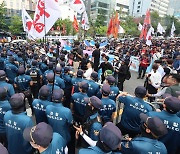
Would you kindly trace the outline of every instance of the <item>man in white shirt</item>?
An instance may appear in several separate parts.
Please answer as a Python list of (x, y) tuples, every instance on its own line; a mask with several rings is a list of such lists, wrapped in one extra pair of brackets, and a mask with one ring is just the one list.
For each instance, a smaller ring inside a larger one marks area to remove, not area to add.
[(164, 69), (161, 65), (162, 61), (160, 60), (156, 60), (155, 62), (158, 66), (158, 70), (156, 70), (160, 73), (161, 77), (164, 77), (165, 74)]
[(84, 74), (84, 77), (88, 80), (92, 79), (90, 78), (91, 76), (92, 71), (93, 73), (93, 67), (92, 69), (93, 65), (93, 64), (90, 60), (87, 64), (87, 69)]

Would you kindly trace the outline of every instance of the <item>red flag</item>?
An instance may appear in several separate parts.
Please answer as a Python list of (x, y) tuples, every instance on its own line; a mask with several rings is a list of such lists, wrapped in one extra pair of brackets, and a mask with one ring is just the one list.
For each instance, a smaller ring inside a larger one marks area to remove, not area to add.
[(120, 23), (118, 14), (117, 11), (115, 17), (114, 22), (114, 27), (113, 25), (114, 29), (113, 35), (115, 39), (116, 38), (118, 37), (118, 32)]
[(111, 17), (108, 27), (107, 34), (108, 36), (112, 34), (113, 24), (113, 19)]
[(146, 15), (144, 21), (143, 27), (140, 35), (140, 39), (144, 38), (146, 41), (147, 32), (149, 27), (151, 23), (150, 14), (150, 10), (147, 10)]
[(75, 0), (74, 4), (81, 4), (81, 1), (79, 0)]
[(79, 28), (77, 20), (74, 14), (74, 17), (73, 26), (77, 33), (79, 30)]

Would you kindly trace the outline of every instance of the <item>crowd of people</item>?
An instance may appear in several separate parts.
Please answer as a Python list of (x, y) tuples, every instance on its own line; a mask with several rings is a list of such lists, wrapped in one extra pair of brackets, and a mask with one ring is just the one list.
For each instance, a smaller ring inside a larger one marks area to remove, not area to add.
[[(14, 44), (2, 44), (0, 47), (0, 148), (0, 154), (34, 154), (38, 153), (45, 154), (101, 154), (105, 153), (120, 154), (180, 154), (180, 88), (179, 84), (180, 80), (180, 39), (164, 40), (153, 40), (152, 45), (148, 47), (143, 41), (135, 40), (131, 41), (127, 40), (123, 41), (114, 40), (110, 40), (106, 47), (100, 48), (100, 43), (97, 39), (95, 46), (91, 48), (92, 56), (82, 52), (87, 48), (83, 42), (75, 41), (73, 42), (71, 51), (67, 51), (61, 46), (61, 42), (42, 43)], [(135, 89), (133, 96), (124, 91), (124, 82), (130, 82), (131, 75), (130, 71), (131, 61), (131, 56), (135, 56), (139, 58), (140, 64), (136, 79), (144, 81), (144, 86), (129, 87)], [(114, 54), (114, 59), (110, 60), (110, 54)], [(146, 68), (150, 68), (149, 73)]]

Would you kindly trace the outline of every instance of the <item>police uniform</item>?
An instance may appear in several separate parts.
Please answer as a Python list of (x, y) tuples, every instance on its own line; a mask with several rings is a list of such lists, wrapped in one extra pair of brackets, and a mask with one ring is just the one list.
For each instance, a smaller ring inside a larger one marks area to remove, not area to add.
[(41, 62), (39, 66), (40, 69), (43, 74), (44, 74), (45, 71), (48, 70), (48, 66), (43, 62)]
[(50, 69), (49, 69), (45, 71), (43, 75), (43, 82), (46, 86), (47, 82), (47, 74), (52, 73), (54, 73), (54, 71)]
[(75, 77), (77, 78), (72, 78), (72, 81), (71, 82), (74, 88), (73, 94), (74, 93), (75, 93), (79, 92), (79, 88), (78, 83), (82, 82), (84, 79), (81, 77)]
[(89, 147), (85, 149), (81, 149), (79, 150), (79, 154), (104, 154), (104, 153), (99, 147), (95, 146), (96, 147)]
[(96, 96), (99, 91), (100, 87), (96, 82), (92, 80), (88, 80), (89, 88), (87, 94), (89, 97), (94, 96)]
[(164, 143), (167, 149), (168, 153), (169, 154), (175, 154), (180, 152), (180, 118), (175, 114), (180, 110), (180, 106), (179, 99), (174, 97), (170, 97), (165, 99), (164, 104), (166, 105), (167, 109), (175, 111), (175, 113), (169, 113), (169, 112), (164, 110), (160, 112), (150, 112), (149, 111), (148, 116), (153, 117), (159, 117), (163, 122), (166, 126), (168, 130), (168, 134), (161, 138), (160, 137), (160, 141)]
[(65, 85), (64, 81), (60, 76), (56, 75), (55, 76), (55, 85), (59, 86), (61, 89), (65, 89)]

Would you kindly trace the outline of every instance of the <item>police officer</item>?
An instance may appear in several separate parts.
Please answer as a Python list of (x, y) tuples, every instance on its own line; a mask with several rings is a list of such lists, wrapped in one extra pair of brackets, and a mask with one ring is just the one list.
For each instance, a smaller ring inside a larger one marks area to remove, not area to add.
[(100, 87), (99, 84), (95, 83), (98, 81), (98, 73), (97, 72), (93, 72), (92, 71), (91, 76), (90, 78), (92, 79), (88, 80), (87, 81), (89, 85), (89, 88), (87, 93), (88, 97), (95, 96), (96, 96), (99, 91)]
[(35, 60), (33, 60), (32, 63), (32, 67), (28, 70), (27, 70), (26, 74), (31, 76), (32, 81), (33, 85), (31, 87), (31, 91), (33, 95), (34, 98), (38, 98), (38, 94), (42, 81), (42, 74), (39, 68), (38, 67), (37, 63), (39, 63)]
[(72, 95), (71, 110), (73, 114), (74, 118), (75, 121), (78, 122), (82, 122), (83, 116), (85, 115), (86, 109), (85, 111), (86, 107), (86, 103), (87, 104), (84, 100), (84, 98), (88, 97), (87, 94), (87, 93), (89, 86), (87, 82), (83, 81), (84, 82), (80, 82), (79, 85), (79, 91), (80, 91), (79, 93), (75, 93)]
[(7, 91), (7, 99), (9, 100), (10, 97), (15, 93), (14, 89), (12, 85), (6, 82), (6, 74), (4, 70), (0, 70), (0, 87), (4, 87)]
[(17, 56), (16, 61), (17, 61), (19, 66), (24, 64), (24, 61), (22, 57), (22, 52), (18, 51), (20, 52), (17, 52)]
[(32, 107), (32, 96), (30, 88), (31, 85), (32, 87), (33, 83), (31, 77), (29, 75), (25, 75), (25, 70), (24, 66), (20, 66), (18, 70), (18, 75), (20, 75), (16, 77), (14, 81), (14, 86), (16, 90), (17, 88), (17, 92), (22, 93), (24, 93), (25, 96), (28, 100), (30, 106)]
[(5, 66), (7, 62), (7, 55), (4, 53), (0, 53), (1, 57), (0, 58), (0, 70), (4, 70), (5, 68)]
[(35, 149), (37, 149), (39, 153), (44, 154), (64, 154), (64, 150), (66, 146), (65, 140), (63, 138), (60, 134), (53, 132), (53, 130), (51, 126), (43, 122), (42, 122), (33, 127), (27, 128), (26, 128), (23, 133), (24, 139), (29, 142), (30, 142), (31, 146)]
[(153, 117), (149, 117), (143, 113), (142, 114), (141, 112), (140, 117), (142, 121), (141, 128), (141, 136), (139, 137), (134, 138), (131, 140), (127, 142), (122, 143), (121, 146), (121, 152), (124, 154), (144, 154), (148, 153), (157, 154), (157, 153), (162, 154), (167, 154), (167, 151), (165, 145), (161, 142), (157, 140), (159, 138), (163, 136), (168, 133), (167, 129), (161, 120), (157, 117), (151, 118)]
[(152, 111), (152, 107), (146, 103), (143, 99), (146, 95), (147, 92), (145, 88), (141, 86), (137, 86), (135, 90), (135, 96), (137, 97), (129, 96), (126, 92), (122, 92), (118, 97), (119, 102), (123, 103), (124, 105), (124, 107), (123, 112), (121, 118), (121, 122), (118, 124), (117, 125), (120, 129), (123, 135), (128, 134), (129, 134), (130, 137), (133, 137), (140, 133), (140, 121), (139, 114), (142, 113), (146, 113), (150, 111)]
[(5, 88), (4, 87), (0, 87), (0, 143), (5, 144), (3, 145), (7, 146), (7, 141), (5, 128), (4, 121), (4, 117), (5, 113), (11, 109), (11, 107), (8, 100), (6, 99), (7, 97), (7, 92)]
[(116, 80), (113, 76), (110, 76), (106, 77), (106, 79), (107, 82), (106, 83), (110, 85), (110, 91), (109, 98), (115, 101), (116, 101), (116, 97), (118, 96), (119, 92), (119, 88), (116, 86), (115, 85)]
[(45, 85), (41, 87), (39, 91), (39, 97), (38, 99), (34, 99), (32, 104), (35, 115), (36, 121), (37, 124), (41, 122), (46, 122), (47, 124), (47, 118), (45, 113), (46, 109), (47, 106), (52, 104), (52, 102), (48, 101), (48, 97), (50, 93), (49, 88)]
[(59, 90), (54, 90), (53, 93), (52, 98), (53, 104), (46, 107), (46, 114), (48, 121), (48, 123), (52, 126), (53, 130), (53, 131), (59, 133), (65, 140), (67, 145), (69, 143), (71, 139), (70, 132), (70, 126), (72, 125), (73, 121), (72, 114), (70, 109), (63, 106), (62, 102), (63, 102), (64, 91), (61, 89), (57, 89)]
[(42, 56), (42, 62), (40, 62), (39, 67), (42, 73), (43, 75), (45, 71), (48, 70), (47, 61), (44, 56), (43, 58)]
[(104, 84), (102, 88), (102, 99), (101, 99), (103, 106), (100, 110), (100, 114), (102, 117), (104, 123), (109, 121), (113, 120), (114, 114), (116, 110), (116, 105), (115, 101), (114, 101), (109, 98), (110, 90), (110, 86), (108, 84)]
[(5, 70), (7, 75), (7, 78), (10, 80), (8, 82), (12, 84), (14, 83), (14, 80), (18, 73), (18, 68), (13, 64), (15, 63), (13, 63), (15, 59), (13, 59), (15, 58), (11, 56), (9, 59), (9, 64), (8, 62), (5, 66)]
[(49, 62), (48, 66), (48, 70), (45, 71), (43, 75), (43, 82), (45, 86), (47, 83), (47, 74), (52, 73), (54, 73), (53, 68), (54, 64), (53, 66), (53, 62)]
[(62, 76), (63, 81), (64, 79), (65, 85), (64, 93), (65, 97), (64, 106), (69, 108), (70, 106), (71, 97), (72, 87), (72, 78), (70, 74), (70, 69), (67, 65), (65, 68), (64, 66), (64, 74)]
[(48, 73), (46, 77), (47, 77), (48, 85), (47, 83), (48, 90), (49, 88), (49, 93), (48, 100), (51, 101), (52, 95), (53, 92), (51, 91), (58, 89), (60, 89), (60, 87), (54, 84), (53, 85), (54, 79), (54, 73)]
[(61, 89), (65, 89), (65, 85), (64, 81), (61, 77), (62, 69), (60, 66), (57, 66), (55, 72), (56, 73), (55, 78), (55, 85), (59, 86)]
[(112, 153), (112, 151), (118, 149), (116, 148), (120, 147), (121, 142), (122, 138), (121, 132), (113, 123), (109, 122), (107, 122), (103, 127), (100, 132), (99, 139), (95, 146), (92, 147), (92, 146), (85, 149), (80, 149), (79, 154), (99, 154), (108, 153)]
[(26, 115), (25, 108), (25, 100), (24, 102), (25, 97), (23, 93), (16, 93), (18, 94), (14, 94), (10, 99), (10, 103), (12, 110), (9, 111), (5, 113), (4, 117), (4, 121), (6, 129), (8, 144), (8, 150), (10, 154), (32, 154), (32, 149), (30, 145), (27, 141), (24, 140), (23, 135), (23, 130), (27, 127), (31, 127), (33, 126), (33, 122), (31, 118)]
[(83, 74), (84, 74), (83, 70), (79, 69), (77, 72), (77, 76), (72, 78), (72, 82), (71, 80), (73, 87), (72, 93), (76, 93), (79, 92), (78, 82), (79, 83), (83, 81)]
[(168, 97), (170, 98), (166, 98), (163, 105), (164, 108), (163, 111), (159, 112), (154, 112), (156, 111), (150, 112), (149, 111), (148, 116), (153, 117), (158, 117), (163, 121), (166, 126), (168, 130), (168, 134), (161, 138), (160, 141), (164, 143), (167, 149), (168, 153), (169, 154), (175, 154), (180, 152), (180, 118), (175, 114), (180, 111), (180, 101), (178, 98), (174, 97)]

